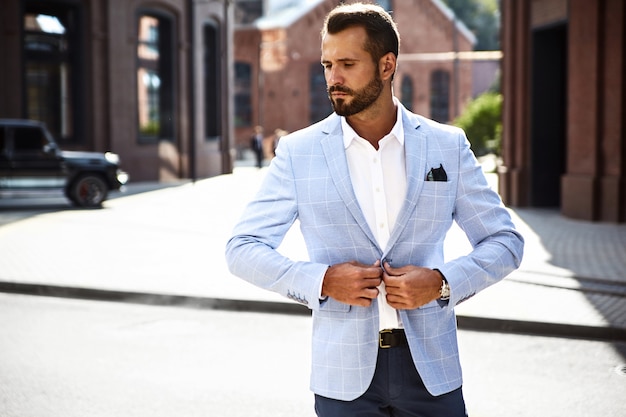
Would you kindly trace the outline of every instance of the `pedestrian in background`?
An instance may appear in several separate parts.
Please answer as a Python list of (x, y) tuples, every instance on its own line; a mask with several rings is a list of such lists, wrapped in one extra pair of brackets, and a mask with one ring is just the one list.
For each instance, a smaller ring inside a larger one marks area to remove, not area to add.
[[(499, 197), (489, 186), (462, 130), (411, 113), (393, 96), (392, 81), (397, 68), (399, 33), (390, 15), (377, 5), (358, 4), (340, 5), (327, 15), (322, 32), (321, 60), (334, 113), (325, 120), (283, 137), (257, 196), (248, 204), (227, 245), (226, 256), (231, 272), (260, 287), (271, 290), (309, 307), (313, 312), (311, 389), (315, 394), (315, 409), (318, 416), (465, 416), (454, 307), (512, 272), (521, 262), (524, 243)], [(443, 241), (454, 220), (465, 232), (474, 249), (466, 256), (444, 263)], [(276, 250), (297, 218), (306, 243), (309, 261), (295, 261), (284, 256)]]
[(254, 132), (253, 136), (251, 138), (251, 148), (254, 153), (257, 167), (260, 168), (262, 167), (264, 157), (263, 140), (263, 128), (260, 126), (256, 126)]

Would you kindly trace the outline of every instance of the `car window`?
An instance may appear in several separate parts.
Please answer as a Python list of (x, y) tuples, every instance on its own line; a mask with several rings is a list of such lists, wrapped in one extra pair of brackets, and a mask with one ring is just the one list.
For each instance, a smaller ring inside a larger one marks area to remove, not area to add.
[(0, 126), (0, 154), (2, 154), (6, 152), (5, 143), (6, 145), (5, 135), (6, 137), (4, 126)]
[(16, 127), (14, 130), (14, 150), (17, 152), (37, 152), (42, 151), (45, 141), (43, 134), (41, 129), (34, 127)]

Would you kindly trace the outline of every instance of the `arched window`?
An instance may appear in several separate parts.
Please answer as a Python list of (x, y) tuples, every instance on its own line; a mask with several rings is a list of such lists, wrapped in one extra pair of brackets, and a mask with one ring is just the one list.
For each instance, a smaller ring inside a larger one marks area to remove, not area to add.
[(326, 83), (323, 68), (319, 63), (314, 63), (310, 65), (310, 92), (309, 115), (309, 119), (311, 123), (317, 122), (328, 116), (332, 111), (332, 107), (329, 100), (326, 87)]
[(152, 142), (160, 140), (174, 140), (175, 113), (174, 108), (174, 60), (173, 17), (162, 12), (150, 10), (143, 10), (139, 12), (138, 23), (137, 66), (137, 93), (139, 138), (140, 142)]
[(235, 69), (234, 94), (235, 116), (234, 123), (235, 127), (248, 127), (252, 125), (252, 112), (251, 91), (252, 85), (251, 81), (252, 75), (252, 65), (244, 62), (235, 62)]
[(413, 104), (413, 84), (412, 80), (409, 75), (404, 75), (402, 79), (401, 86), (401, 102), (408, 110), (412, 110)]
[(221, 135), (221, 120), (222, 116), (221, 105), (222, 100), (221, 87), (222, 86), (219, 54), (220, 48), (220, 28), (218, 22), (212, 20), (204, 24), (203, 34), (204, 38), (204, 62), (203, 67), (204, 72), (205, 128), (205, 139), (218, 139)]
[(430, 114), (432, 119), (444, 123), (449, 122), (449, 99), (450, 77), (448, 72), (441, 70), (437, 70), (432, 73), (430, 87)]

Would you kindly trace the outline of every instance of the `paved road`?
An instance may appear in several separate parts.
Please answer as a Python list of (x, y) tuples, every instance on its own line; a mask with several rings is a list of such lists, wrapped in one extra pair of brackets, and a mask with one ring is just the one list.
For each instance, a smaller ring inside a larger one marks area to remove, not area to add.
[[(287, 417), (313, 417), (312, 396), (308, 390), (310, 317), (296, 315), (235, 312), (0, 294), (0, 416), (5, 417)], [(617, 372), (626, 358), (626, 343), (616, 343), (469, 331), (459, 333), (462, 359), (465, 372), (465, 391), (470, 417), (527, 417), (550, 416), (577, 417), (623, 417), (626, 413), (626, 374)]]
[[(246, 301), (248, 307), (262, 306), (291, 311), (298, 306), (275, 294), (255, 288), (230, 274), (223, 259), (224, 245), (243, 207), (262, 181), (265, 169), (241, 168), (234, 173), (192, 183), (174, 184), (132, 184), (122, 196), (108, 200), (101, 210), (74, 210), (62, 199), (36, 200), (0, 200), (0, 207), (0, 277), (0, 291), (108, 298), (142, 298), (158, 303), (190, 302), (223, 306), (222, 300)], [(626, 341), (626, 226), (576, 221), (564, 218), (554, 210), (514, 209), (512, 214), (526, 240), (525, 256), (520, 269), (503, 281), (457, 307), (460, 327), (486, 329)], [(446, 257), (450, 259), (469, 251), (469, 243), (458, 227), (453, 227), (445, 241)], [(299, 260), (309, 259), (297, 227), (289, 233), (280, 249), (286, 255)]]
[[(190, 302), (210, 309), (191, 309), (0, 294), (0, 417), (108, 416), (312, 416), (311, 399), (307, 389), (309, 316), (231, 312), (238, 304), (218, 304), (218, 300), (233, 300), (251, 306), (280, 306), (289, 311), (297, 305), (231, 277), (223, 262), (224, 242), (236, 217), (262, 178), (263, 171), (251, 170), (167, 189), (161, 184), (139, 184), (123, 197), (110, 199), (101, 210), (72, 210), (63, 199), (0, 202), (0, 282), (5, 290), (12, 285), (40, 294), (55, 288), (59, 295), (107, 297), (144, 302)], [(484, 319), (492, 332), (460, 331), (460, 339), (469, 408), (473, 417), (508, 416), (624, 416), (625, 375), (620, 370), (626, 361), (625, 343), (503, 334), (493, 330), (525, 329), (540, 332), (589, 338), (612, 335), (606, 330), (626, 328), (623, 279), (626, 227), (567, 220), (550, 211), (516, 209), (514, 213), (527, 239), (527, 255), (521, 271), (459, 307), (461, 327), (468, 330), (468, 319)], [(304, 249), (297, 233), (289, 234), (281, 250), (297, 259)], [(451, 257), (468, 249), (453, 231), (446, 245)], [(140, 301), (131, 294), (143, 294)]]

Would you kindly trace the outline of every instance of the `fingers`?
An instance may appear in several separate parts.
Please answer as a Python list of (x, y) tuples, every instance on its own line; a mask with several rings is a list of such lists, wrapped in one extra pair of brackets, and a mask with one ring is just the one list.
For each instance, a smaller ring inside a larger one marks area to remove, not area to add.
[(411, 309), (419, 307), (438, 298), (441, 281), (437, 272), (427, 268), (413, 266), (408, 266), (396, 269), (384, 267), (388, 271), (383, 274), (387, 295), (387, 302), (393, 307), (397, 309)]
[(387, 261), (382, 264), (378, 260), (368, 265), (362, 264), (355, 261), (333, 265), (327, 270), (322, 287), (322, 295), (331, 297), (341, 302), (352, 305), (368, 307), (379, 294), (378, 286), (384, 281), (386, 288), (388, 303), (393, 307), (399, 309), (410, 309), (419, 307), (437, 298), (441, 280), (435, 271), (426, 268), (408, 265), (394, 269)]
[(372, 303), (375, 298), (377, 298), (379, 291), (377, 288), (370, 288), (362, 291), (363, 296), (354, 298), (350, 304), (365, 307), (369, 307)]
[(404, 280), (405, 276), (407, 272), (407, 267), (393, 268), (388, 262), (384, 262), (382, 270), (383, 270), (382, 278), (385, 283), (386, 288), (388, 293), (390, 288), (395, 288), (401, 286)]
[(327, 271), (322, 286), (322, 295), (331, 297), (337, 300), (351, 305), (366, 306), (371, 305), (373, 299), (377, 297), (379, 292), (376, 287), (380, 285), (382, 281), (382, 269), (375, 263), (371, 265), (366, 265), (355, 262), (349, 262), (331, 266)]
[(355, 291), (348, 291), (343, 295), (338, 295), (336, 299), (339, 301), (352, 305), (367, 307), (371, 306), (374, 299), (378, 297), (379, 291), (376, 287), (368, 287)]
[(366, 265), (353, 261), (332, 266), (327, 270), (322, 287), (322, 295), (331, 297), (338, 301), (355, 306), (369, 307), (379, 293), (378, 286), (384, 281), (386, 286), (387, 300), (392, 307), (398, 309), (413, 309), (421, 306), (437, 298), (441, 280), (435, 271), (426, 268), (410, 265), (394, 268), (387, 262), (376, 261), (372, 264)]
[(411, 271), (412, 270), (410, 269), (417, 268), (410, 265), (408, 265), (401, 267), (395, 268), (390, 265), (389, 262), (385, 261), (382, 266), (383, 271), (389, 276), (400, 276), (407, 273)]

